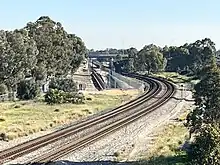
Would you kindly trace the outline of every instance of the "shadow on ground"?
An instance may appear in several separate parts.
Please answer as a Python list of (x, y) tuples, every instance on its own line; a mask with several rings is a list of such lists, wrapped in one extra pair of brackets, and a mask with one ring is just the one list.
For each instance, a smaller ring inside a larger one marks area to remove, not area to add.
[[(136, 161), (126, 162), (107, 161), (100, 161), (82, 162), (77, 162), (65, 161), (67, 160), (53, 162), (43, 163), (34, 163), (31, 165), (182, 165), (186, 164), (187, 160), (187, 159), (186, 155), (178, 155), (176, 156), (167, 156), (169, 157), (161, 156), (152, 158), (149, 160)], [(10, 164), (13, 165), (26, 165), (24, 164)]]
[[(138, 164), (137, 162), (118, 162), (114, 161), (116, 162), (112, 161), (99, 161), (83, 162), (73, 162), (64, 160), (64, 161), (49, 162), (47, 163), (34, 163), (30, 165), (137, 165), (135, 164), (139, 165)], [(24, 164), (10, 164), (13, 165), (26, 165)]]
[(145, 160), (140, 163), (140, 162), (136, 164), (139, 165), (183, 165), (187, 164), (187, 156), (185, 155), (178, 155), (176, 156), (167, 156), (169, 157), (161, 156), (152, 158), (149, 160)]

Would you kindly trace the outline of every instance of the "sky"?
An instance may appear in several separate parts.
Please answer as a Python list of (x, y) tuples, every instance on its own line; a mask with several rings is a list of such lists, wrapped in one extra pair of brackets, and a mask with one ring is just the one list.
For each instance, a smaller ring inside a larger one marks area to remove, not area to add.
[(73, 33), (82, 38), (88, 49), (123, 48), (135, 47), (140, 50), (145, 45), (153, 43), (160, 46), (171, 45), (179, 46), (185, 43), (191, 43), (199, 39), (202, 39), (207, 37), (216, 43), (216, 48), (220, 49), (220, 0), (31, 0), (0, 0), (0, 4), (1, 8), (0, 13), (0, 29), (11, 30), (22, 28), (29, 22), (34, 22), (41, 16), (48, 16), (55, 21), (60, 22), (68, 33)]

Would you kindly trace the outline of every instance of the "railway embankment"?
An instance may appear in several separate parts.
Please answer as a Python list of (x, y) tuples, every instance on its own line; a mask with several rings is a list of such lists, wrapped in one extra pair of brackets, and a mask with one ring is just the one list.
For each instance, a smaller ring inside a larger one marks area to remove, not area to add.
[(43, 135), (51, 132), (71, 123), (84, 118), (100, 112), (104, 110), (109, 109), (128, 101), (133, 98), (140, 94), (137, 90), (131, 90), (123, 91), (125, 90), (113, 89), (115, 90), (99, 91), (86, 91), (84, 92), (86, 100), (85, 99), (85, 104), (62, 104), (48, 105), (43, 102), (26, 101), (8, 102), (4, 102), (0, 103), (0, 118), (2, 119), (0, 122), (0, 129), (1, 133), (5, 134), (5, 140), (0, 140), (0, 150), (13, 146), (17, 144)]
[[(134, 162), (138, 161), (142, 158), (145, 159), (140, 155), (147, 155), (154, 145), (155, 137), (159, 131), (159, 129), (174, 119), (178, 118), (186, 109), (190, 109), (193, 105), (192, 101), (181, 100), (182, 93), (181, 90), (177, 90), (176, 94), (171, 100), (161, 107), (155, 111), (136, 121), (117, 131), (85, 148), (81, 149), (62, 158), (59, 160), (67, 160), (75, 162), (82, 162), (87, 161), (92, 162), (100, 160), (107, 161), (115, 161)], [(188, 100), (192, 100), (192, 93), (189, 91), (184, 91), (183, 97)]]
[[(145, 135), (153, 134), (155, 132), (156, 128), (165, 123), (179, 113), (186, 101), (181, 98), (186, 97), (188, 98), (185, 100), (190, 100), (191, 95), (189, 91), (184, 91), (184, 94), (181, 89), (176, 92), (175, 96), (171, 98), (169, 102), (166, 103), (152, 112), (132, 123), (127, 125), (120, 129), (103, 138), (84, 148), (77, 150), (70, 154), (61, 158), (61, 160), (66, 159), (64, 160), (79, 161), (86, 161), (107, 160), (111, 160), (113, 161), (118, 159), (120, 155), (122, 155), (129, 151), (135, 152), (134, 148), (138, 145), (141, 140), (140, 137), (143, 137), (145, 132)], [(162, 96), (158, 95), (159, 96), (155, 96), (155, 99), (158, 99)], [(148, 102), (148, 106), (152, 103)]]

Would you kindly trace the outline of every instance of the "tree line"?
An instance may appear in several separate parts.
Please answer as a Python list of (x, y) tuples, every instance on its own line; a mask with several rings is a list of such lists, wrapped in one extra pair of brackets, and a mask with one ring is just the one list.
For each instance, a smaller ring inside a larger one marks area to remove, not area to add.
[[(213, 51), (215, 57), (220, 57), (220, 51), (216, 51), (214, 42), (213, 42), (208, 38), (204, 38), (206, 39), (198, 40), (193, 43), (186, 43), (181, 46), (170, 46), (160, 47), (153, 44), (146, 45), (139, 51), (135, 48), (131, 48), (123, 50), (122, 49), (116, 50), (118, 49), (111, 49), (95, 51), (93, 50), (91, 51), (99, 53), (107, 52), (110, 54), (116, 54), (120, 55), (116, 59), (116, 64), (120, 64), (121, 70), (126, 71), (132, 72), (137, 71), (146, 71), (150, 72), (167, 71), (178, 72), (182, 74), (194, 75), (198, 76), (201, 72), (202, 66), (206, 65), (206, 60), (207, 56), (206, 55), (209, 51)], [(129, 58), (123, 59), (119, 57), (122, 53), (127, 54)], [(206, 46), (209, 45), (209, 47)]]
[(42, 16), (35, 22), (29, 22), (25, 27), (11, 31), (0, 30), (0, 84), (4, 84), (11, 91), (16, 90), (17, 86), (20, 82), (30, 78), (37, 84), (40, 85), (51, 77), (65, 77), (75, 71), (85, 57), (87, 51), (82, 39), (74, 34), (67, 33), (62, 26), (61, 22), (56, 22), (52, 20), (47, 16)]
[(154, 45), (145, 46), (142, 50), (140, 50), (134, 58), (134, 69), (139, 70), (146, 70), (155, 72), (161, 70), (181, 72), (185, 74), (193, 75), (197, 77), (200, 81), (195, 86), (193, 92), (193, 96), (195, 100), (196, 109), (194, 109), (188, 114), (185, 126), (188, 127), (190, 135), (190, 145), (187, 151), (188, 160), (188, 164), (207, 165), (215, 165), (220, 164), (220, 69), (217, 62), (219, 55), (219, 51), (216, 51), (215, 45), (210, 39), (206, 38), (205, 39), (197, 41), (191, 44), (185, 44), (179, 47), (165, 47), (162, 49)]
[(194, 86), (193, 95), (195, 102), (196, 108), (194, 109), (188, 114), (185, 125), (189, 129), (190, 139), (191, 139), (189, 147), (187, 149), (188, 164), (197, 165), (216, 165), (220, 164), (220, 69), (217, 60), (219, 60), (220, 55), (220, 51), (216, 51), (215, 44), (210, 39), (206, 38), (205, 39), (196, 41), (196, 42), (189, 44), (188, 43), (178, 47), (173, 46), (161, 48), (153, 44), (144, 46), (145, 47), (138, 52), (134, 47), (132, 53), (128, 52), (129, 54), (128, 59), (116, 59), (116, 63), (121, 64), (122, 70), (135, 72), (136, 71), (142, 71), (155, 72), (164, 70), (167, 71), (173, 71), (185, 74), (196, 76), (200, 81)]
[(200, 73), (198, 78), (201, 80), (196, 84), (194, 88), (194, 93), (193, 98), (194, 96), (196, 108), (189, 113), (187, 117), (187, 121), (186, 125), (189, 129), (190, 133), (194, 139), (189, 149), (188, 154), (189, 159), (191, 164), (217, 165), (220, 164), (220, 70), (217, 64), (216, 59), (216, 52), (212, 44), (208, 43), (202, 48), (201, 57), (203, 63), (198, 68)]

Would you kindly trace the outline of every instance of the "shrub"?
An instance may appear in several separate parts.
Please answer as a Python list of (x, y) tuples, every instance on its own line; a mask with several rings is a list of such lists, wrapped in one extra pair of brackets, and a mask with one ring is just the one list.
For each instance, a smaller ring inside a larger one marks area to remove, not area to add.
[(48, 89), (50, 90), (46, 93), (45, 97), (45, 101), (49, 104), (58, 104), (63, 103), (63, 94), (64, 92), (60, 90), (56, 89)]
[(85, 95), (84, 97), (83, 93), (77, 93), (75, 97), (76, 97), (76, 103), (84, 103), (85, 99)]
[(192, 145), (191, 143), (190, 149), (191, 149), (188, 153), (189, 159), (192, 163), (193, 164), (220, 164), (220, 129), (219, 124), (204, 124), (204, 125), (200, 131), (200, 132), (195, 138), (195, 140)]
[(68, 92), (76, 92), (77, 90), (77, 86), (75, 82), (74, 83), (73, 79), (67, 78), (63, 79), (57, 78), (53, 78), (55, 79), (52, 79), (49, 85), (49, 88), (54, 89), (63, 90), (61, 91)]
[(19, 84), (18, 82), (17, 91), (17, 97), (22, 100), (27, 100), (35, 98), (38, 94), (39, 93), (39, 89), (36, 83), (34, 82), (36, 81), (30, 80), (25, 80), (21, 81)]
[(8, 91), (8, 89), (6, 85), (4, 84), (0, 84), (0, 95), (6, 94)]
[(83, 103), (83, 102), (85, 99), (83, 94), (82, 93), (70, 92), (65, 92), (61, 90), (55, 89), (48, 89), (50, 90), (46, 93), (45, 98), (45, 102), (47, 102), (49, 104), (54, 104), (69, 103), (67, 102), (72, 103)]

